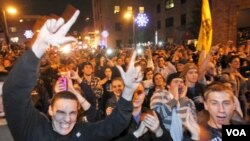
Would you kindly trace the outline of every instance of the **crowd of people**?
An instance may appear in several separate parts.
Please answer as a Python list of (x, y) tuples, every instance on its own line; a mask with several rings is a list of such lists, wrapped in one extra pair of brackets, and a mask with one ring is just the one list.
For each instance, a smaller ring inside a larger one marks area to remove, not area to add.
[(0, 59), (0, 88), (3, 84), (3, 91), (0, 96), (0, 140), (12, 141), (51, 140), (68, 140), (129, 141), (137, 140), (144, 141), (151, 141), (172, 140), (176, 141), (203, 140), (222, 141), (222, 126), (233, 124), (248, 124), (250, 112), (250, 81), (250, 42), (237, 46), (231, 41), (213, 46), (205, 56), (203, 51), (196, 51), (193, 46), (185, 45), (176, 45), (164, 48), (158, 48), (153, 46), (143, 47), (143, 53), (137, 53), (136, 49), (113, 49), (113, 54), (107, 54), (103, 48), (93, 52), (87, 49), (75, 49), (64, 55), (56, 46), (75, 41), (73, 37), (65, 36), (79, 14), (78, 10), (66, 24), (61, 17), (57, 20), (51, 19), (44, 24), (36, 40), (30, 48), (20, 47), (2, 48)]

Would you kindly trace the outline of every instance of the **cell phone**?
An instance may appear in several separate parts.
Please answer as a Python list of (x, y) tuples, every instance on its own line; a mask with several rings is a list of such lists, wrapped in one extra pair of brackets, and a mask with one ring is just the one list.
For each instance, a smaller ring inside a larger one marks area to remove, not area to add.
[(63, 84), (63, 91), (67, 91), (68, 90), (67, 79), (66, 77), (60, 77), (59, 80), (60, 83)]

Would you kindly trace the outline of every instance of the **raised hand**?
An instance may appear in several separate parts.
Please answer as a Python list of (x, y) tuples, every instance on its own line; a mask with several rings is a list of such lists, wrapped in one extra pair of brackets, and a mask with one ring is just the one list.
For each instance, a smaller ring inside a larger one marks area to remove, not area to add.
[(187, 92), (187, 88), (188, 89), (186, 85), (185, 84), (182, 86), (182, 90), (180, 94), (180, 98), (186, 97)]
[(134, 51), (132, 57), (131, 57), (129, 65), (127, 70), (125, 73), (121, 66), (117, 66), (120, 72), (125, 85), (124, 91), (123, 92), (122, 97), (129, 101), (131, 101), (133, 94), (136, 89), (138, 85), (142, 80), (142, 78), (143, 78), (140, 70), (141, 70), (140, 66), (136, 67), (134, 65), (136, 57), (136, 51)]
[(65, 91), (65, 86), (62, 82), (62, 80), (58, 79), (56, 82), (55, 87), (54, 85), (54, 89), (55, 93), (59, 93), (60, 92)]
[(76, 80), (79, 84), (83, 81), (82, 80), (80, 77), (78, 72), (79, 72), (77, 67), (76, 71), (72, 70), (70, 70), (70, 79)]
[(36, 40), (33, 45), (32, 48), (33, 51), (38, 58), (42, 58), (40, 57), (45, 53), (46, 49), (49, 45), (59, 46), (67, 43), (76, 41), (77, 40), (73, 37), (68, 36), (70, 37), (65, 36), (71, 27), (75, 22), (80, 12), (77, 10), (67, 23), (64, 23), (64, 19), (62, 18), (57, 19), (59, 20), (53, 19), (48, 19), (41, 28)]

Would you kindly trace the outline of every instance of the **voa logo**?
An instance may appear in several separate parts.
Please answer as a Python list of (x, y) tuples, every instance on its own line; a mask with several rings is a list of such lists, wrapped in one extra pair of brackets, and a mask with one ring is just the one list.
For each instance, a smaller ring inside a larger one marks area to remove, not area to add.
[(227, 135), (229, 136), (233, 135), (234, 136), (246, 136), (246, 133), (244, 129), (226, 129)]

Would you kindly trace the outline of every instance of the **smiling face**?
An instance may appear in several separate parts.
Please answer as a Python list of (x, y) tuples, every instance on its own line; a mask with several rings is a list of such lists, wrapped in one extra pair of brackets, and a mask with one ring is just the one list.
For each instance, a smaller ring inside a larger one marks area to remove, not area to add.
[(227, 125), (229, 124), (235, 109), (235, 105), (234, 100), (232, 94), (232, 92), (228, 91), (212, 91), (207, 95), (206, 100), (204, 104), (205, 108), (209, 113), (210, 117), (209, 118), (208, 124), (213, 127), (216, 128), (222, 128), (222, 125)]
[(165, 66), (165, 61), (163, 57), (159, 57), (161, 58), (158, 58), (158, 66), (161, 68)]
[(85, 65), (83, 69), (84, 70), (82, 70), (84, 75), (88, 76), (92, 75), (93, 71), (93, 67), (90, 65)]
[(164, 77), (160, 74), (158, 73), (156, 73), (153, 78), (153, 80), (155, 87), (161, 88), (165, 86), (166, 85)]
[(124, 88), (124, 84), (122, 80), (123, 79), (114, 79), (111, 84), (112, 88), (112, 90), (114, 94), (116, 97), (120, 97), (122, 92)]
[(61, 99), (59, 99), (55, 100), (54, 105), (49, 107), (49, 115), (51, 116), (52, 120), (53, 127), (54, 131), (62, 135), (66, 135), (70, 133), (72, 130), (77, 120), (77, 118), (78, 104), (76, 100), (59, 98)]

